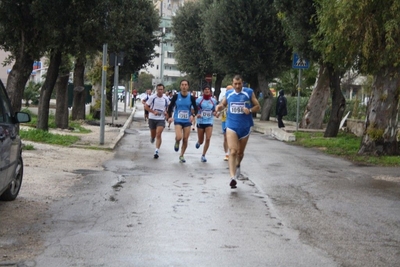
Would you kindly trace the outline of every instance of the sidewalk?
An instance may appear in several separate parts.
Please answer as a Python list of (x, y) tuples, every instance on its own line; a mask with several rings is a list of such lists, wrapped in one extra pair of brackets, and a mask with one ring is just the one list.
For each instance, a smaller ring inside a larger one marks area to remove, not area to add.
[(101, 131), (99, 122), (94, 125), (88, 124), (83, 127), (90, 129), (92, 133), (84, 134), (79, 134), (81, 140), (80, 140), (71, 146), (74, 147), (91, 148), (98, 149), (102, 149), (113, 150), (115, 147), (125, 134), (125, 130), (129, 127), (131, 123), (137, 107), (129, 108), (131, 107), (126, 107), (126, 111), (123, 110), (123, 107), (119, 107), (119, 111), (117, 115), (117, 119), (112, 116), (105, 116), (104, 137), (104, 144), (100, 144), (100, 133)]
[[(114, 117), (110, 115), (105, 117), (104, 137), (104, 144), (100, 145), (100, 124), (99, 120), (94, 123), (89, 122), (83, 126), (91, 131), (90, 133), (79, 133), (72, 131), (68, 129), (49, 129), (49, 132), (56, 134), (72, 135), (79, 136), (81, 139), (71, 146), (72, 147), (85, 148), (96, 149), (113, 150), (118, 143), (125, 134), (125, 129), (129, 127), (131, 123), (136, 109), (135, 107), (131, 108), (128, 106), (124, 107), (121, 102), (119, 103), (118, 110), (118, 119), (112, 118)], [(37, 107), (31, 107), (27, 109), (29, 109), (33, 114), (37, 114)], [(55, 114), (55, 109), (50, 109), (50, 114)]]
[(100, 124), (94, 125), (87, 124), (84, 127), (89, 129), (93, 132), (86, 134), (80, 134), (81, 140), (72, 145), (72, 147), (93, 148), (98, 149), (102, 149), (113, 150), (115, 147), (125, 134), (125, 130), (129, 127), (131, 123), (136, 109), (134, 107), (133, 109), (127, 108), (127, 112), (118, 112), (118, 119), (116, 119), (111, 116), (105, 116), (104, 139), (104, 144), (100, 144)]

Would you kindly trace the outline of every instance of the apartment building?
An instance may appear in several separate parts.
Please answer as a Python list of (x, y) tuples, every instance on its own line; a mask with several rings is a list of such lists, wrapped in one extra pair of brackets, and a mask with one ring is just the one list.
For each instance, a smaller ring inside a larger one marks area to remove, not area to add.
[(159, 34), (163, 33), (163, 37), (159, 46), (155, 46), (155, 51), (159, 56), (154, 58), (148, 66), (139, 72), (146, 72), (154, 76), (153, 85), (155, 85), (160, 82), (169, 85), (177, 81), (179, 77), (185, 76), (185, 73), (179, 71), (175, 59), (175, 51), (173, 43), (172, 24), (172, 17), (177, 13), (175, 12), (187, 2), (196, 0), (154, 0), (156, 9), (159, 10), (161, 18), (159, 30)]
[[(44, 66), (44, 58), (42, 58), (41, 61), (34, 61), (33, 67), (31, 75), (29, 79), (29, 81), (33, 81), (36, 83), (43, 82), (43, 77), (44, 75), (47, 71), (47, 67)], [(3, 62), (7, 59), (10, 54), (10, 53), (3, 50), (0, 50), (0, 78), (4, 85), (8, 84), (7, 83), (8, 75), (12, 68), (15, 62), (11, 62), (11, 63), (4, 66), (3, 67)]]

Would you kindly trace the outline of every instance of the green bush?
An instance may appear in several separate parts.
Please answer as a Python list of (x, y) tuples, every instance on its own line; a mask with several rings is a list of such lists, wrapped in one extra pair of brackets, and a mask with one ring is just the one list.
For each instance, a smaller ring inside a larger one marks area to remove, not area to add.
[[(344, 114), (345, 116), (349, 111), (351, 112), (349, 116), (350, 118), (359, 119), (364, 119), (366, 115), (366, 105), (364, 105), (358, 100), (346, 100), (346, 106)], [(288, 115), (283, 118), (286, 120), (295, 122), (297, 113), (297, 97), (293, 97), (287, 96), (287, 105)], [(299, 120), (303, 117), (304, 112), (309, 100), (309, 97), (300, 97)], [(323, 123), (328, 123), (329, 121), (331, 109), (332, 108), (331, 103), (331, 99), (329, 99), (324, 118)], [(275, 96), (273, 103), (271, 112), (271, 116), (274, 117), (276, 116), (275, 109), (276, 111), (276, 103), (277, 99)], [(264, 99), (260, 97), (259, 101), (262, 108)]]
[(42, 84), (40, 83), (36, 83), (32, 81), (30, 81), (26, 87), (23, 94), (23, 98), (25, 101), (25, 106), (28, 107), (29, 107), (30, 103), (34, 105), (38, 105), (40, 96), (40, 91)]
[[(297, 97), (286, 97), (287, 99), (287, 108), (288, 114), (284, 118), (285, 120), (290, 121), (296, 121), (297, 111)], [(300, 97), (299, 120), (302, 116), (304, 112), (306, 106), (308, 102), (309, 97)], [(276, 105), (277, 99), (276, 96), (273, 100), (273, 102), (271, 111), (271, 115), (272, 117), (276, 117)], [(258, 100), (262, 108), (264, 101), (264, 100), (265, 99), (261, 98)]]

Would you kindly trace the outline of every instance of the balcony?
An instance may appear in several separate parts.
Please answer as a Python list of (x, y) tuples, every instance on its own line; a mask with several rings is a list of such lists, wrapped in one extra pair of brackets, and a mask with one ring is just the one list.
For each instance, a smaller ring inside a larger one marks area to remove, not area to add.
[(180, 74), (182, 73), (178, 70), (171, 70), (165, 69), (163, 73), (164, 76), (173, 77), (180, 77), (184, 75), (185, 74)]
[(176, 65), (176, 62), (174, 58), (166, 58), (165, 56), (164, 61), (164, 65)]

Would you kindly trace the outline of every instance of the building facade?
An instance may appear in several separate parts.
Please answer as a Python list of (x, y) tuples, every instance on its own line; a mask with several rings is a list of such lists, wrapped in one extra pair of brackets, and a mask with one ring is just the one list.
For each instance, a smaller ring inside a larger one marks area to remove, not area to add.
[(177, 10), (185, 4), (183, 3), (194, 0), (154, 0), (155, 6), (159, 11), (161, 18), (159, 30), (159, 34), (163, 36), (161, 40), (160, 45), (155, 47), (155, 52), (158, 56), (154, 58), (148, 66), (139, 72), (145, 72), (153, 75), (153, 86), (159, 83), (163, 83), (165, 85), (169, 85), (177, 81), (181, 77), (185, 76), (185, 73), (178, 70), (176, 61), (175, 60), (175, 51), (173, 43), (172, 24), (172, 18), (176, 13)]
[[(47, 66), (44, 66), (44, 64), (45, 58), (43, 58), (39, 61), (34, 61), (34, 62), (31, 75), (28, 81), (32, 81), (36, 83), (43, 82), (44, 78), (45, 73), (46, 74), (47, 70)], [(10, 64), (3, 66), (3, 62), (9, 57), (10, 53), (3, 50), (0, 50), (0, 78), (4, 85), (8, 84), (7, 83), (8, 75), (12, 68), (14, 64), (13, 60)]]

